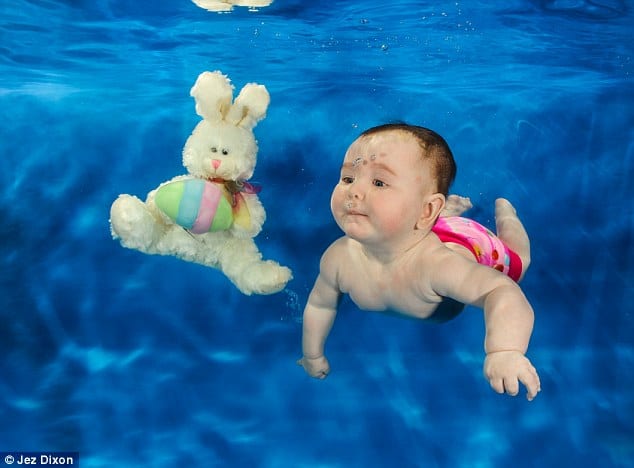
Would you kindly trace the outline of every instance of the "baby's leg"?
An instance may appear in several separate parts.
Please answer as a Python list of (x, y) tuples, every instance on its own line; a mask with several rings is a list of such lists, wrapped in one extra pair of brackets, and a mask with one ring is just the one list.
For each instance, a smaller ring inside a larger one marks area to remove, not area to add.
[(469, 198), (456, 195), (448, 195), (444, 208), (440, 214), (441, 217), (459, 216), (473, 206)]
[(530, 254), (530, 242), (527, 234), (521, 222), (518, 217), (514, 208), (508, 200), (499, 197), (495, 204), (495, 213), (497, 236), (512, 250), (519, 256), (522, 261), (522, 272), (520, 276), (520, 282), (523, 277), (530, 264), (531, 259)]
[[(460, 216), (466, 211), (473, 207), (470, 198), (452, 194), (447, 197), (445, 205), (439, 216), (442, 217)], [(445, 246), (466, 258), (475, 262), (476, 260), (471, 251), (462, 245), (452, 242), (444, 242)]]

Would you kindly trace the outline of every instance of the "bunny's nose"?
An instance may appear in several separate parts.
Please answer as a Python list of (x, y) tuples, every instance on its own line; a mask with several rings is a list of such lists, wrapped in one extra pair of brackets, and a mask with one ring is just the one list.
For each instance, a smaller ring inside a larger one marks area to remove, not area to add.
[(212, 161), (212, 165), (214, 169), (219, 169), (217, 168), (221, 165), (221, 161), (217, 159), (213, 159)]

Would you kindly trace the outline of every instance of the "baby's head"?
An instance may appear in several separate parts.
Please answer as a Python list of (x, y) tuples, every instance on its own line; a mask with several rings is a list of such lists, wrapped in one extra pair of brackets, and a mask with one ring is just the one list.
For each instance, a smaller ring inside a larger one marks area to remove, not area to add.
[(421, 232), (429, 232), (443, 208), (449, 187), (455, 176), (456, 166), (447, 144), (439, 135), (425, 128), (403, 124), (388, 124), (366, 130), (351, 144), (344, 157), (339, 182), (335, 187), (331, 199), (331, 208), (335, 219), (346, 235), (361, 242), (370, 243), (401, 242), (419, 236)]
[(451, 151), (447, 143), (440, 135), (433, 131), (423, 127), (401, 123), (391, 123), (373, 127), (364, 131), (358, 138), (368, 138), (381, 134), (391, 132), (396, 132), (408, 135), (415, 139), (421, 149), (421, 157), (423, 161), (429, 161), (432, 172), (432, 179), (436, 181), (437, 185), (437, 192), (443, 194), (446, 198), (450, 187), (455, 178), (457, 170), (456, 164)]

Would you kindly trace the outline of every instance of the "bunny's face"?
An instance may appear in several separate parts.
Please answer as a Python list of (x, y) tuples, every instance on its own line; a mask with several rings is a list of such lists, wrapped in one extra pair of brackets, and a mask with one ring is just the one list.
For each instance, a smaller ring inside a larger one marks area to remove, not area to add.
[(247, 180), (252, 176), (256, 163), (256, 156), (258, 149), (256, 141), (251, 131), (223, 121), (211, 123), (203, 119), (197, 126), (186, 142), (183, 152), (183, 164), (188, 170), (193, 175), (207, 179), (220, 178), (226, 180)]

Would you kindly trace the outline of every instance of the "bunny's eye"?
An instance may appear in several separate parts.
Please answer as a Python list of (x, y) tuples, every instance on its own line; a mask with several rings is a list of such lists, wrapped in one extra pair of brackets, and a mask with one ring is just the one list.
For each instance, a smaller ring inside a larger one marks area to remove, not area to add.
[(224, 155), (228, 155), (229, 153), (230, 152), (226, 149), (222, 149), (222, 154)]
[(216, 147), (211, 147), (211, 151), (212, 153), (216, 153), (218, 151)]

